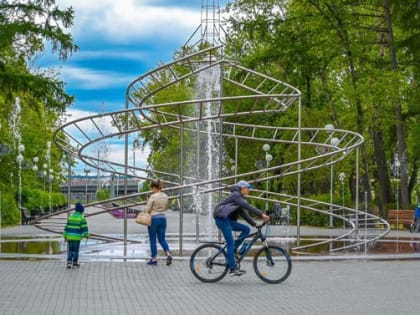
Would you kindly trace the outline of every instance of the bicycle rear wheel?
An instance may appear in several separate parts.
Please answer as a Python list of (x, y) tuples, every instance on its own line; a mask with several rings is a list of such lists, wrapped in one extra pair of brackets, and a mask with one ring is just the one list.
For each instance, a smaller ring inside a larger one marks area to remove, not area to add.
[(253, 267), (256, 274), (260, 279), (268, 283), (279, 283), (285, 280), (290, 275), (292, 267), (291, 259), (287, 252), (280, 247), (271, 245), (267, 247), (262, 247), (255, 255), (253, 263)]
[(216, 282), (222, 279), (226, 274), (228, 270), (227, 257), (225, 251), (219, 245), (210, 243), (199, 246), (192, 254), (190, 260), (190, 269), (194, 276), (201, 281), (206, 282)]

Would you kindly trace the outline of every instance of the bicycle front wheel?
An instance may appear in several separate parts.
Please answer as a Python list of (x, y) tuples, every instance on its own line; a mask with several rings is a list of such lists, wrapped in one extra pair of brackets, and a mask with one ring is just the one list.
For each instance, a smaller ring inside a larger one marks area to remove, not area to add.
[(268, 283), (272, 283), (274, 284), (279, 283), (287, 279), (291, 272), (292, 266), (291, 259), (287, 252), (280, 247), (271, 245), (268, 245), (261, 248), (255, 255), (253, 263), (253, 267), (256, 274), (260, 279)]
[(219, 245), (210, 243), (199, 246), (192, 254), (190, 260), (190, 269), (194, 276), (201, 281), (206, 282), (216, 282), (222, 279), (226, 274), (228, 270), (227, 257), (225, 251)]

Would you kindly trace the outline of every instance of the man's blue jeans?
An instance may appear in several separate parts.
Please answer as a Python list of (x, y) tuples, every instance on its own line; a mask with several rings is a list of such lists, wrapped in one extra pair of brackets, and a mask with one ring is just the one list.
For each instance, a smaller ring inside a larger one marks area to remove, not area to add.
[[(215, 221), (217, 226), (221, 231), (225, 239), (227, 244), (227, 248), (228, 264), (229, 269), (235, 269), (236, 265), (234, 254), (236, 249), (240, 246), (245, 236), (249, 235), (250, 231), (249, 226), (238, 222), (235, 220), (216, 218)], [(233, 231), (241, 232), (237, 240), (234, 240)]]
[(165, 215), (154, 215), (152, 217), (151, 224), (148, 228), (149, 239), (151, 252), (151, 257), (154, 258), (157, 256), (157, 249), (156, 236), (165, 253), (170, 252), (168, 244), (165, 238), (167, 222)]
[(70, 263), (76, 263), (78, 262), (80, 243), (82, 241), (78, 240), (68, 240), (67, 243), (67, 248), (68, 246), (67, 253), (67, 262)]

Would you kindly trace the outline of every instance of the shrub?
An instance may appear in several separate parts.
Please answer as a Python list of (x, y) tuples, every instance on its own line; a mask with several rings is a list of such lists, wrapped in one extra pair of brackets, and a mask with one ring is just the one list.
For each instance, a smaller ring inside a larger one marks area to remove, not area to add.
[(1, 222), (2, 226), (5, 226), (19, 223), (20, 215), (14, 196), (14, 193), (10, 192), (2, 192), (0, 200), (1, 204)]

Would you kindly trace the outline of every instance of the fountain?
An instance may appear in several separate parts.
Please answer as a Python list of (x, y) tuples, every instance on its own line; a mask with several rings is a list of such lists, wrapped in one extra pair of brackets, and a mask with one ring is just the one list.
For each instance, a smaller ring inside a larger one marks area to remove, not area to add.
[[(21, 134), (20, 130), (21, 122), (21, 117), (20, 115), (21, 111), (21, 107), (20, 98), (16, 97), (13, 109), (9, 118), (9, 124), (11, 127), (13, 142), (13, 148), (17, 154), (16, 160), (18, 164), (18, 206), (20, 218), (20, 223), (22, 223), (22, 215), (21, 211), (22, 203), (22, 177), (21, 175), (23, 158), (23, 154), (25, 147), (21, 142)], [(13, 171), (10, 176), (12, 185), (13, 185)]]
[[(296, 88), (280, 80), (247, 68), (227, 58), (224, 53), (223, 43), (220, 39), (219, 6), (203, 1), (200, 39), (188, 41), (194, 45), (184, 45), (186, 54), (170, 63), (162, 65), (135, 79), (127, 88), (125, 109), (90, 116), (64, 124), (55, 133), (55, 143), (65, 151), (91, 167), (120, 176), (149, 180), (145, 174), (151, 174), (149, 166), (139, 167), (128, 160), (128, 141), (136, 134), (170, 128), (174, 136), (180, 136), (180, 166), (171, 173), (158, 169), (153, 169), (153, 176), (162, 176), (169, 184), (165, 190), (174, 198), (192, 198), (196, 204), (196, 223), (197, 239), (202, 229), (209, 235), (214, 234), (212, 211), (215, 205), (212, 195), (228, 193), (230, 186), (239, 179), (251, 179), (257, 183), (266, 183), (266, 190), (256, 189), (250, 199), (271, 203), (278, 202), (296, 212), (296, 236), (299, 242), (293, 250), (301, 252), (328, 243), (334, 243), (329, 252), (359, 248), (363, 245), (370, 244), (383, 237), (391, 230), (386, 221), (368, 212), (360, 211), (356, 203), (355, 209), (301, 196), (301, 176), (341, 161), (349, 156), (352, 152), (356, 153), (356, 183), (358, 183), (358, 150), (364, 141), (362, 136), (354, 132), (345, 130), (302, 126), (301, 92)], [(342, 220), (347, 228), (339, 231), (340, 235), (306, 245), (300, 245), (300, 214), (302, 210), (312, 211)], [(287, 161), (274, 161), (266, 154), (266, 168), (261, 169), (237, 167), (243, 156), (239, 147), (250, 144), (254, 147), (264, 142), (272, 148), (286, 145), (290, 151), (297, 154), (288, 156)], [(93, 147), (98, 143), (108, 139), (120, 139), (125, 136), (125, 152), (124, 161), (113, 156), (102, 164)], [(126, 206), (142, 206), (148, 193), (139, 193), (135, 195), (118, 196), (112, 199), (91, 204), (90, 218), (111, 210), (102, 205), (108, 202), (125, 202)], [(192, 87), (188, 99), (159, 103), (159, 97), (167, 88), (177, 86)], [(296, 195), (268, 190), (268, 181), (280, 180), (285, 177), (292, 178), (296, 186)], [(258, 115), (285, 115), (286, 111), (292, 118), (289, 126), (263, 125), (267, 120), (261, 119), (261, 124), (256, 124)], [(227, 146), (234, 155), (234, 175), (222, 173), (221, 161), (225, 158), (224, 151)], [(182, 256), (184, 232), (183, 210), (176, 214), (179, 221), (177, 231), (179, 238), (179, 254)], [(366, 237), (359, 237), (362, 232), (358, 227), (359, 212), (369, 218), (370, 229)], [(37, 222), (37, 226), (52, 232), (61, 233), (62, 226), (50, 226), (48, 220), (53, 214)], [(128, 239), (127, 222), (124, 222), (124, 235), (115, 235), (108, 238), (113, 241), (136, 242), (134, 238)], [(184, 148), (196, 144), (197, 149), (187, 155), (189, 165), (185, 164)], [(102, 119), (113, 122), (105, 127), (99, 125)], [(189, 136), (184, 146), (184, 133), (197, 136), (193, 139)], [(252, 123), (237, 118), (253, 116)], [(340, 243), (342, 239), (353, 239), (349, 244)], [(207, 223), (200, 223), (202, 216), (206, 216)], [(302, 155), (302, 146), (308, 154)], [(221, 88), (229, 89), (228, 94)], [(190, 160), (195, 157), (195, 165)], [(99, 235), (104, 240), (107, 235)], [(73, 134), (79, 129), (78, 136)]]
[[(195, 170), (193, 177), (198, 179), (199, 182), (218, 178), (221, 169), (220, 148), (221, 141), (220, 136), (221, 125), (220, 121), (214, 120), (207, 120), (196, 123), (197, 130), (196, 135), (196, 167), (191, 169)], [(216, 205), (217, 196), (213, 193), (200, 194), (199, 188), (198, 191), (193, 192), (193, 198), (198, 220), (200, 216), (208, 216), (204, 223), (198, 222), (197, 240), (200, 234), (203, 234), (210, 238), (216, 235), (216, 231), (212, 211)], [(206, 99), (219, 98), (221, 90), (221, 68), (216, 66), (203, 71), (198, 74), (194, 90), (196, 99)], [(221, 105), (219, 101), (214, 102), (205, 102), (204, 109), (205, 116), (211, 116), (216, 114), (219, 110)], [(204, 190), (212, 190), (215, 184), (206, 184)], [(200, 107), (196, 106), (193, 116), (199, 116)], [(207, 66), (205, 61), (203, 67)]]

